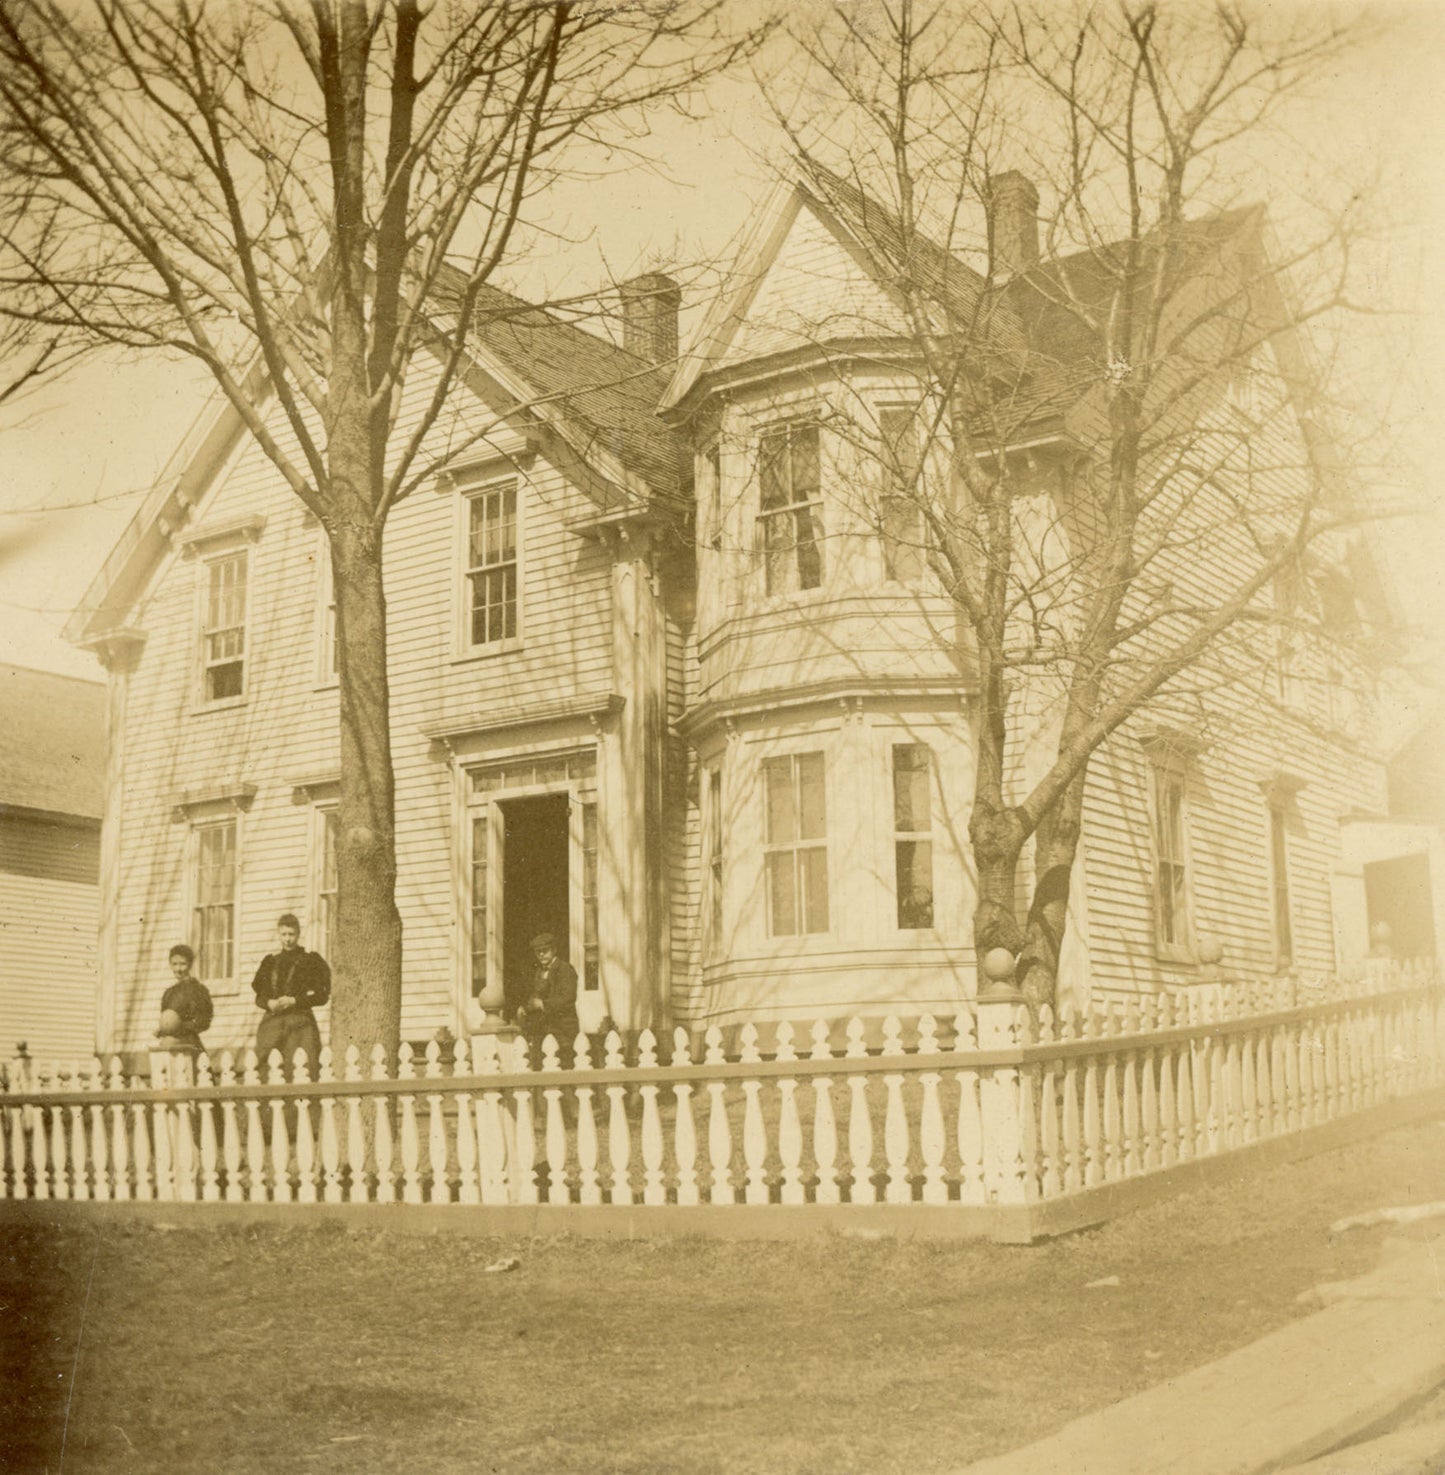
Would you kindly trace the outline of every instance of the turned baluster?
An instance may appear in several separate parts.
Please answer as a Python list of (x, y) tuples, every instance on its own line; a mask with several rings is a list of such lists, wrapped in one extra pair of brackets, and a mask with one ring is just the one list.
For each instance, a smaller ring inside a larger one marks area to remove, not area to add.
[[(877, 1190), (872, 1178), (873, 1134), (867, 1091), (867, 1078), (862, 1072), (852, 1072), (848, 1077), (850, 1108), (848, 1137), (851, 1174), (850, 1203), (877, 1203)], [(848, 1021), (846, 1057), (856, 1059), (867, 1058), (863, 1021), (855, 1016)]]
[[(609, 1202), (630, 1204), (632, 1200), (630, 1180), (631, 1140), (625, 1108), (625, 1088), (620, 1083), (607, 1086), (609, 1102), (609, 1135), (608, 1139), (610, 1166)], [(621, 1070), (624, 1064), (620, 1037), (615, 1030), (607, 1035), (605, 1064), (608, 1070)]]
[[(599, 1160), (599, 1146), (595, 1110), (595, 1093), (590, 1085), (583, 1084), (578, 1086), (576, 1093), (578, 1114), (577, 1129), (578, 1180), (579, 1202), (586, 1205), (603, 1203), (603, 1198), (598, 1168)], [(578, 1034), (575, 1054), (575, 1068), (585, 1071), (593, 1068), (590, 1039), (584, 1034)]]
[[(922, 1200), (927, 1203), (945, 1203), (948, 1195), (943, 1166), (946, 1142), (940, 1093), (941, 1074), (936, 1070), (925, 1070), (919, 1076), (922, 1093), (920, 1113), (920, 1149), (923, 1165)], [(932, 1014), (925, 1014), (919, 1021), (918, 1055), (924, 1059), (930, 1059), (939, 1053), (936, 1022)]]
[[(462, 1204), (480, 1204), (477, 1142), (472, 1095), (464, 1091), (458, 1093), (455, 1098), (456, 1120), (456, 1149), (458, 1172), (458, 1202)], [(468, 1042), (458, 1038), (453, 1047), (452, 1075), (454, 1081), (470, 1075)]]
[[(737, 1196), (731, 1179), (732, 1134), (727, 1115), (724, 1082), (710, 1079), (707, 1088), (709, 1095), (709, 1152), (710, 1174), (709, 1201), (715, 1204), (734, 1204)], [(720, 1029), (713, 1025), (705, 1032), (706, 1064), (722, 1065), (725, 1061), (722, 1045), (723, 1036)]]
[[(813, 1153), (817, 1171), (815, 1201), (821, 1204), (837, 1204), (841, 1198), (836, 1165), (837, 1147), (837, 1128), (832, 1096), (833, 1078), (827, 1074), (812, 1077), (812, 1088), (814, 1096)], [(809, 1056), (814, 1060), (831, 1060), (830, 1029), (825, 1021), (817, 1020), (811, 1028), (812, 1048)]]
[[(376, 1202), (389, 1203), (396, 1201), (396, 1188), (394, 1172), (394, 1148), (391, 1112), (391, 1096), (379, 1090), (373, 1098), (373, 1153), (376, 1170)], [(371, 1050), (371, 1076), (374, 1081), (385, 1082), (388, 1078), (387, 1059), (384, 1047), (377, 1043)]]
[[(697, 1174), (697, 1139), (692, 1103), (693, 1086), (688, 1081), (677, 1081), (673, 1087), (676, 1104), (676, 1114), (674, 1130), (674, 1148), (677, 1165), (678, 1181), (676, 1198), (679, 1205), (695, 1205), (701, 1202)], [(679, 1026), (674, 1031), (673, 1067), (691, 1066), (690, 1038), (687, 1030)]]
[[(666, 1203), (666, 1193), (662, 1170), (664, 1155), (664, 1142), (658, 1100), (659, 1088), (654, 1082), (645, 1080), (640, 1089), (642, 1108), (641, 1148), (644, 1171), (643, 1202), (651, 1206)], [(655, 1071), (658, 1063), (655, 1034), (649, 1029), (644, 1029), (639, 1036), (639, 1069)]]
[[(785, 1204), (802, 1204), (805, 1200), (801, 1171), (802, 1133), (796, 1098), (797, 1081), (790, 1075), (777, 1080), (780, 1098), (779, 1137), (778, 1143), (781, 1169), (780, 1201)], [(789, 1062), (796, 1060), (793, 1025), (784, 1020), (777, 1029), (775, 1057), (778, 1061)]]

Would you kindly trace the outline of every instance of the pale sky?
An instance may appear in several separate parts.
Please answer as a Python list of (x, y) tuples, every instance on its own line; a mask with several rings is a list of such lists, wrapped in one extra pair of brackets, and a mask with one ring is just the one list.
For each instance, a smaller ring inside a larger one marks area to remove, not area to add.
[[(111, 546), (206, 401), (206, 387), (193, 373), (170, 365), (93, 363), (0, 419), (5, 453), (0, 488), (0, 660), (99, 677), (94, 658), (68, 646), (58, 632)], [(1301, 105), (1292, 146), (1311, 146), (1322, 169), (1367, 159), (1377, 166), (1381, 196), (1400, 218), (1423, 201), (1419, 231), (1396, 232), (1379, 265), (1382, 293), (1397, 290), (1386, 278), (1424, 283), (1418, 319), (1386, 323), (1377, 335), (1382, 366), (1412, 359), (1404, 402), (1427, 407), (1416, 455), (1422, 466), (1439, 466), (1445, 447), (1445, 418), (1434, 408), (1445, 403), (1445, 304), (1438, 247), (1445, 211), (1445, 106), (1439, 79), (1445, 72), (1445, 0), (1420, 0), (1386, 10), (1398, 28), (1394, 36), (1351, 57), (1316, 100)], [(647, 144), (664, 173), (632, 168), (620, 175), (570, 186), (553, 198), (553, 225), (561, 237), (538, 250), (506, 282), (525, 292), (573, 295), (644, 270), (708, 258), (724, 264), (772, 182), (758, 156), (779, 143), (750, 83), (734, 80), (710, 89), (707, 117), (691, 121), (668, 114), (657, 119)], [(1416, 620), (1445, 627), (1445, 539), (1433, 525), (1392, 540), (1389, 561)], [(713, 282), (696, 280), (683, 324), (684, 338)]]

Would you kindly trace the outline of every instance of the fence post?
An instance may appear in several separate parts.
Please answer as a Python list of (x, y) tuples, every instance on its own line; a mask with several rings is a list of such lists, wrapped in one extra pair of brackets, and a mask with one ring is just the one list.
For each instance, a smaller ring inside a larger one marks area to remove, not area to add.
[[(991, 1203), (1023, 1203), (1033, 1196), (1027, 1187), (1033, 1158), (1024, 1139), (1024, 1114), (1020, 1097), (1021, 1090), (1032, 1090), (1033, 1082), (1011, 1066), (997, 1066), (981, 1072), (980, 1092), (984, 1134), (984, 1183), (986, 1199)], [(1014, 958), (1004, 948), (994, 948), (983, 959), (984, 980), (977, 1001), (978, 1044), (981, 1051), (1012, 1049), (1020, 1043), (1020, 1018), (1027, 1005), (1013, 984)]]

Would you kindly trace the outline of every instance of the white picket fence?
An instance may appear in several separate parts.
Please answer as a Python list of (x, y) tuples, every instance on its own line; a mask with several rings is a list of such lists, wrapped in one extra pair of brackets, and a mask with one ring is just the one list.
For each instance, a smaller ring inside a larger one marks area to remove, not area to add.
[(487, 1037), (401, 1052), (394, 1072), (379, 1048), (368, 1062), (350, 1051), (339, 1069), (324, 1050), (316, 1080), (284, 1084), (276, 1055), (264, 1080), (254, 1053), (217, 1059), (155, 1056), (150, 1080), (124, 1078), (118, 1060), (49, 1067), (12, 1062), (0, 1093), (3, 1196), (13, 1199), (183, 1202), (630, 1205), (1028, 1204), (1134, 1178), (1294, 1132), (1445, 1083), (1445, 1000), (1430, 966), (1389, 964), (1303, 1004), (1296, 984), (1201, 987), (1084, 1017), (1034, 1022), (1018, 1003), (979, 1001), (944, 1026), (929, 1016), (908, 1023), (848, 1021), (840, 1050), (830, 1024), (770, 1026), (766, 1054), (758, 1028), (743, 1026), (729, 1056), (721, 1031), (709, 1030), (695, 1059), (693, 1038), (678, 1029), (665, 1062), (650, 1031), (641, 1033), (632, 1064), (614, 1033), (594, 1059), (588, 1038), (578, 1038), (573, 1068), (559, 1069), (556, 1041), (545, 1041), (542, 1070), (530, 1069), (524, 1046)]

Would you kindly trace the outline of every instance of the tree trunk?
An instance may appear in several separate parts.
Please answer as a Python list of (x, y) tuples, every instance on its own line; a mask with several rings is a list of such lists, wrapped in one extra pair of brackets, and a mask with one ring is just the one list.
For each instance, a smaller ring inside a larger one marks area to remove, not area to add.
[(400, 1035), (402, 927), (395, 901), (396, 868), (393, 770), (391, 760), (385, 599), (381, 571), (381, 537), (368, 526), (340, 525), (333, 534), (333, 565), (337, 607), (341, 776), (338, 848), (338, 917), (330, 1041), (337, 1059), (354, 1043), (364, 1052), (381, 1043), (393, 1062)]
[(969, 830), (977, 871), (978, 892), (974, 916), (974, 947), (982, 985), (982, 962), (988, 951), (1001, 947), (1016, 955), (1023, 944), (1024, 935), (1017, 918), (1017, 867), (1023, 839), (1021, 822), (1013, 811), (981, 803), (976, 795)]
[(1035, 1015), (1045, 1004), (1056, 1011), (1059, 964), (1070, 903), (1071, 876), (1080, 838), (1083, 776), (1068, 785), (1058, 801), (1042, 818), (1035, 834), (1035, 882), (1015, 979)]

